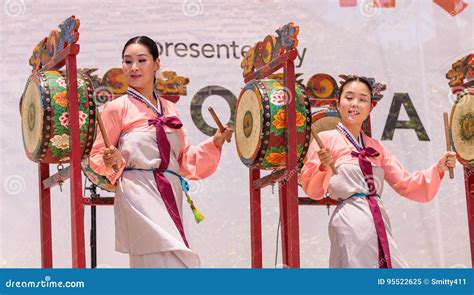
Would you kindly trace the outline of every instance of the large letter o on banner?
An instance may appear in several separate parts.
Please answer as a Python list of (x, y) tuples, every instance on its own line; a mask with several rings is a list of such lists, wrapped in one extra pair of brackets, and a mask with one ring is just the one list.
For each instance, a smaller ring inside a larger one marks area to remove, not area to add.
[(235, 121), (235, 115), (236, 101), (237, 99), (233, 93), (227, 89), (223, 87), (215, 85), (211, 85), (203, 88), (198, 91), (194, 96), (191, 102), (191, 116), (193, 121), (197, 128), (205, 134), (209, 136), (213, 136), (216, 132), (217, 128), (212, 127), (208, 124), (205, 121), (202, 114), (202, 107), (205, 100), (209, 97), (214, 95), (219, 96), (225, 99), (228, 104), (230, 108), (230, 118), (226, 124), (233, 128)]

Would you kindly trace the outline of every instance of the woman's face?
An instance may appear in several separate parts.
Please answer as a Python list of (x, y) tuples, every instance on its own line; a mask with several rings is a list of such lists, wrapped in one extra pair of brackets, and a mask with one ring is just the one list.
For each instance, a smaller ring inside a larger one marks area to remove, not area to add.
[(346, 125), (361, 125), (367, 118), (369, 114), (372, 109), (371, 99), (371, 95), (370, 91), (367, 86), (363, 83), (358, 81), (352, 81), (345, 85), (342, 92), (340, 100), (337, 105), (341, 118), (342, 123)]
[(159, 69), (160, 64), (159, 59), (153, 60), (153, 57), (148, 50), (146, 46), (139, 44), (132, 44), (127, 46), (124, 52), (123, 60), (122, 65), (123, 71), (127, 79), (128, 85), (134, 88), (141, 89), (153, 86), (154, 76), (155, 72)]

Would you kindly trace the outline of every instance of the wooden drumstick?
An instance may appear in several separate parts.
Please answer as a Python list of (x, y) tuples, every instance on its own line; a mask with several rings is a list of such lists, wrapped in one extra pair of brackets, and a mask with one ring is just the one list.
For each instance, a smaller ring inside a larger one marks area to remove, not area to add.
[[(212, 107), (209, 107), (208, 109), (210, 113), (218, 127), (221, 133), (223, 133), (225, 131), (225, 127), (223, 125), (215, 112)], [(230, 138), (226, 138), (226, 141), (229, 142), (230, 142)]]
[[(444, 121), (446, 145), (446, 148), (449, 153), (451, 150), (450, 138), (449, 133), (448, 119), (448, 115), (447, 112), (445, 112), (443, 113)], [(450, 179), (453, 179), (454, 177), (454, 172), (453, 168), (449, 168), (449, 175)]]
[[(110, 142), (108, 136), (108, 135), (104, 126), (103, 123), (100, 112), (98, 111), (96, 112), (97, 116), (97, 121), (105, 144), (107, 148), (110, 148)], [(117, 172), (119, 171), (117, 164), (114, 164), (113, 167), (114, 171)]]
[[(323, 143), (320, 139), (316, 131), (312, 129), (312, 134), (315, 139), (317, 143), (320, 148), (321, 149), (325, 148), (324, 144)], [(334, 164), (335, 163), (330, 163), (330, 165), (329, 165), (334, 174), (337, 175), (338, 173), (336, 168)]]

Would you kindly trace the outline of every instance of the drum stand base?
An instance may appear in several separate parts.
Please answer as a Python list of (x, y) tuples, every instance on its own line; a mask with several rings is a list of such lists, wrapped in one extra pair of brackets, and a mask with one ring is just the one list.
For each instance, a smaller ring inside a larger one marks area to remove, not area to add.
[[(91, 268), (96, 268), (97, 264), (97, 244), (96, 211), (96, 207), (95, 205), (91, 205), (91, 221), (90, 238), (91, 260)], [(89, 190), (91, 198), (100, 198), (100, 194), (97, 193), (96, 189), (96, 185), (92, 184), (88, 187), (85, 187), (85, 190)]]

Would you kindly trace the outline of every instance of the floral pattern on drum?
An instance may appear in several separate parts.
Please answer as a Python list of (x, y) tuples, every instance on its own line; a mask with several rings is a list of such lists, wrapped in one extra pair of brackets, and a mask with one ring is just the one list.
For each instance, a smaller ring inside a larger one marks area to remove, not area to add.
[[(70, 153), (69, 140), (70, 133), (69, 124), (68, 99), (67, 86), (66, 80), (60, 71), (46, 71), (45, 75), (48, 82), (48, 86), (53, 98), (51, 101), (51, 107), (54, 111), (52, 114), (52, 126), (54, 134), (55, 134), (51, 139), (49, 146), (52, 156), (58, 158), (65, 162)], [(84, 146), (87, 135), (88, 124), (84, 124), (90, 120), (89, 107), (87, 96), (86, 84), (82, 78), (81, 74), (78, 73), (77, 81), (78, 81), (79, 118), (80, 132), (80, 142), (81, 146)]]

